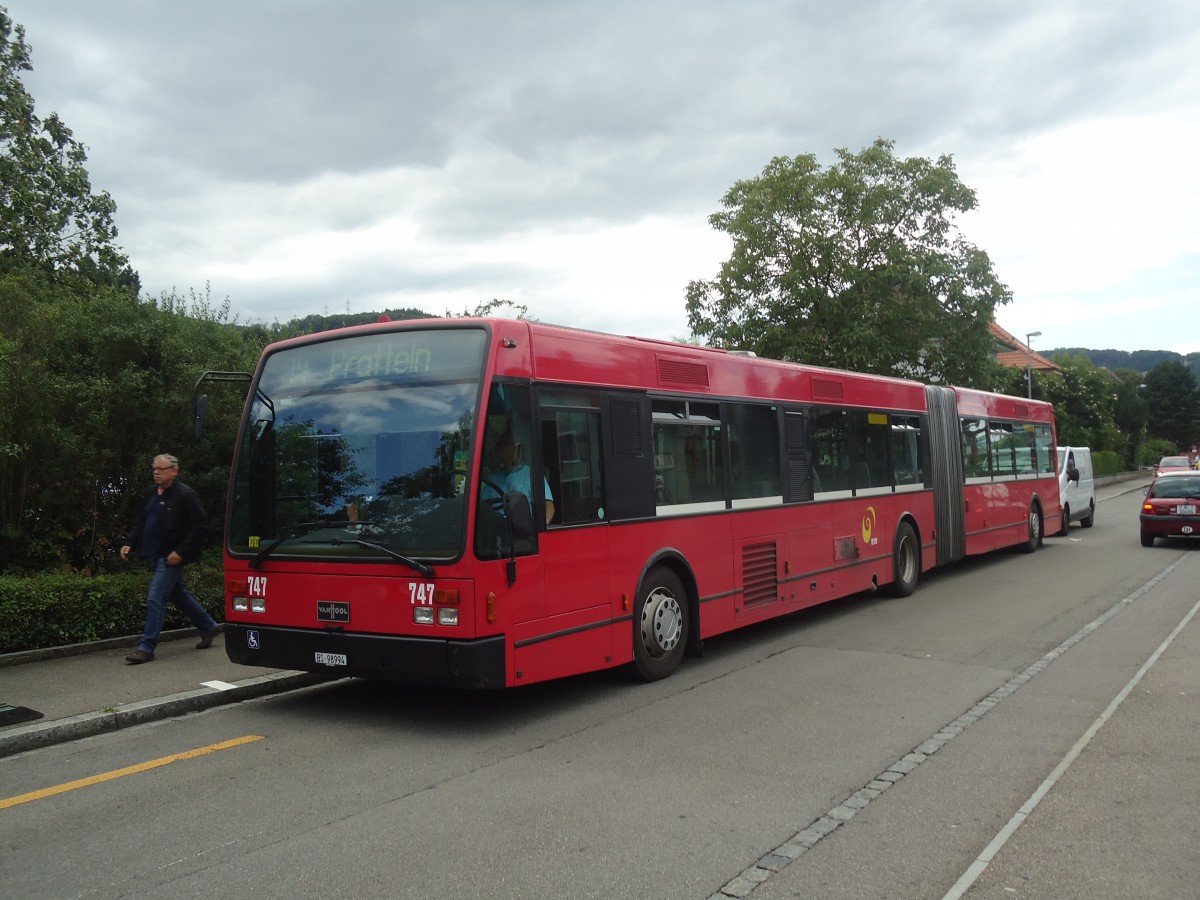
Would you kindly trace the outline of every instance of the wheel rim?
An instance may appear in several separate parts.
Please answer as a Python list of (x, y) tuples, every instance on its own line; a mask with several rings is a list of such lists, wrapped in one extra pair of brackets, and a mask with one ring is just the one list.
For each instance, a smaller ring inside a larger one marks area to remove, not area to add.
[(911, 582), (916, 578), (917, 562), (917, 555), (915, 550), (914, 541), (911, 537), (906, 535), (902, 540), (898, 553), (899, 561), (899, 571), (900, 579), (906, 584)]
[(1041, 523), (1040, 517), (1035, 509), (1030, 511), (1030, 525), (1029, 527), (1031, 544), (1036, 545), (1040, 537)]
[(682, 638), (683, 618), (682, 609), (673, 595), (661, 588), (657, 588), (647, 598), (642, 610), (641, 623), (641, 637), (644, 648), (652, 658), (660, 658), (670, 653), (678, 644)]

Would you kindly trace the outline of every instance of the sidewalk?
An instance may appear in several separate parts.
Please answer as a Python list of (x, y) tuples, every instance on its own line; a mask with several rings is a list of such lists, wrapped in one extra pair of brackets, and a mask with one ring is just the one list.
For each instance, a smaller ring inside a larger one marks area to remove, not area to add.
[(229, 662), (224, 649), (224, 634), (218, 636), (209, 650), (196, 651), (196, 629), (164, 632), (153, 662), (139, 665), (126, 665), (125, 655), (136, 646), (137, 637), (122, 638), (78, 646), (0, 656), (0, 713), (8, 719), (25, 719), (0, 726), (0, 758), (36, 748), (331, 680), (325, 676), (290, 671), (250, 668)]

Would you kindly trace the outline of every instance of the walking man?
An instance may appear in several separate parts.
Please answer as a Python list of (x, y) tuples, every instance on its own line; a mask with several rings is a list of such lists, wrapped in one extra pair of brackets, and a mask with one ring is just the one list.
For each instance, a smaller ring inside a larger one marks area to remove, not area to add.
[(147, 613), (143, 635), (136, 649), (126, 656), (126, 663), (139, 664), (152, 661), (163, 625), (168, 601), (173, 603), (198, 627), (201, 637), (196, 649), (208, 649), (221, 628), (197, 600), (183, 586), (183, 566), (199, 559), (206, 513), (196, 492), (178, 479), (179, 465), (177, 458), (167, 453), (154, 457), (152, 467), (154, 484), (147, 490), (135, 522), (120, 551), (121, 560), (127, 560), (131, 551), (135, 551), (155, 569), (147, 596)]

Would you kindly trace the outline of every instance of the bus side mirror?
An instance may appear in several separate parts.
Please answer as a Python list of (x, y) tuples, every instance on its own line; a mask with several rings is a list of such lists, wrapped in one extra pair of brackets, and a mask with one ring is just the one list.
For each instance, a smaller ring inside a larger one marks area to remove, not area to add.
[(506, 492), (503, 498), (504, 514), (511, 528), (514, 539), (528, 539), (533, 537), (534, 533), (533, 520), (528, 497), (522, 492)]
[(193, 420), (193, 433), (195, 440), (199, 441), (203, 435), (204, 425), (207, 409), (209, 399), (207, 395), (201, 395), (194, 401)]
[[(193, 435), (198, 442), (203, 434), (204, 424), (208, 403), (208, 396), (200, 394), (200, 388), (205, 381), (226, 382), (249, 382), (253, 379), (251, 373), (226, 371), (206, 371), (200, 375), (193, 387)], [(273, 405), (264, 393), (257, 391), (259, 397), (273, 413)]]

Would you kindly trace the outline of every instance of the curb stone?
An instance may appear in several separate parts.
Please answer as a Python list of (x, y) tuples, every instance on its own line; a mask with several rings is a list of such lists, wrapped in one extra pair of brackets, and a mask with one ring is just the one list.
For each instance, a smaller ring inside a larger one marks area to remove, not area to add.
[(265, 675), (241, 681), (226, 689), (201, 688), (165, 697), (126, 704), (109, 709), (56, 720), (9, 728), (0, 733), (0, 758), (31, 750), (123, 729), (137, 725), (255, 698), (337, 680), (333, 677), (318, 674), (285, 672)]

